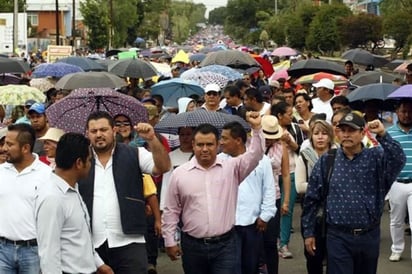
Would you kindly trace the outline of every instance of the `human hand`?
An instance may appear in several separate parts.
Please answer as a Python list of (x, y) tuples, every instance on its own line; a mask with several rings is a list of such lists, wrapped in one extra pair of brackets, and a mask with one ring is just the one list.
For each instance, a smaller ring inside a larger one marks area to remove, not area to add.
[(161, 222), (158, 220), (156, 220), (154, 224), (154, 227), (155, 235), (160, 238), (161, 236)]
[(111, 268), (111, 267), (105, 264), (104, 264), (98, 268), (96, 274), (114, 274), (114, 272)]
[(152, 141), (155, 137), (156, 139), (154, 128), (148, 123), (138, 123), (134, 128), (140, 137), (147, 141)]
[(368, 123), (368, 128), (371, 133), (374, 133), (381, 137), (385, 135), (385, 129), (383, 124), (380, 120), (376, 119)]
[(181, 249), (176, 245), (177, 246), (167, 247), (166, 248), (166, 252), (169, 257), (172, 261), (180, 259), (180, 257), (182, 254)]
[(281, 207), (281, 215), (285, 215), (289, 213), (289, 208), (288, 203), (284, 203)]
[(306, 251), (312, 256), (316, 255), (315, 254), (316, 246), (316, 242), (315, 237), (308, 237), (307, 239), (306, 237), (304, 242)]
[(259, 112), (252, 111), (248, 111), (247, 113), (246, 111), (246, 121), (251, 125), (252, 129), (259, 129), (261, 126), (261, 117)]
[(256, 223), (256, 227), (259, 232), (264, 232), (267, 228), (267, 223), (260, 218), (257, 218)]

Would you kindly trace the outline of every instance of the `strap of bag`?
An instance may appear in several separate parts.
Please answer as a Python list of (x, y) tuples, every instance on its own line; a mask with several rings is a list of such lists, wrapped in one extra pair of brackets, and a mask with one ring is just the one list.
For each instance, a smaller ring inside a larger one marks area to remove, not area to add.
[(327, 197), (329, 190), (329, 184), (333, 170), (336, 153), (337, 149), (330, 149), (328, 152), (327, 158), (326, 161), (326, 171), (327, 169), (326, 177), (324, 177), (324, 185), (322, 193), (323, 200), (325, 201)]

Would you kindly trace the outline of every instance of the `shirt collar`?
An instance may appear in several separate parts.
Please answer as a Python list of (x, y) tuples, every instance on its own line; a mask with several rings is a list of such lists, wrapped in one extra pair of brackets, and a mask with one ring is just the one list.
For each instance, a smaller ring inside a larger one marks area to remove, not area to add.
[[(195, 156), (194, 155), (190, 161), (189, 160), (188, 170), (195, 169), (196, 169), (207, 170), (199, 164)], [(213, 167), (219, 165), (217, 166), (222, 166), (223, 160), (218, 157), (216, 157), (216, 159), (214, 163), (207, 169), (209, 169)]]
[[(46, 164), (42, 163), (39, 159), (39, 158), (38, 154), (34, 153), (32, 153), (32, 156), (35, 158), (33, 162), (23, 170), (19, 173), (26, 173), (37, 170), (45, 165), (47, 166)], [(9, 169), (13, 169), (16, 170), (13, 164), (11, 163), (5, 162), (4, 164), (5, 168)]]
[(74, 188), (69, 185), (65, 180), (56, 174), (53, 175), (56, 176), (57, 179), (56, 182), (57, 187), (63, 192), (61, 193), (66, 193), (70, 190), (78, 192), (77, 191), (78, 186), (76, 182), (76, 184)]

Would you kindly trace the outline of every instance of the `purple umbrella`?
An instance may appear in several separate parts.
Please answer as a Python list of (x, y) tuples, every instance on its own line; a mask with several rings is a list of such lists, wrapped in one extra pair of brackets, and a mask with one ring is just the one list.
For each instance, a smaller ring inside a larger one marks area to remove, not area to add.
[(68, 74), (73, 73), (80, 72), (84, 72), (84, 71), (81, 67), (61, 62), (57, 62), (59, 63), (44, 63), (39, 65), (34, 69), (33, 74), (36, 78), (53, 77), (60, 78)]
[(2, 73), (4, 74), (0, 74), (0, 84), (4, 85), (13, 84), (20, 84), (22, 80), (23, 79), (13, 74), (7, 73)]
[(121, 93), (108, 88), (81, 88), (73, 91), (61, 100), (47, 108), (46, 112), (50, 125), (64, 130), (66, 132), (75, 132), (84, 134), (86, 129), (86, 121), (89, 114), (99, 110), (108, 112), (113, 116), (121, 114), (128, 116), (134, 125), (140, 122), (147, 122), (148, 116), (146, 108), (135, 98)]
[(404, 85), (398, 88), (388, 95), (387, 99), (412, 99), (412, 84), (407, 84), (409, 85)]

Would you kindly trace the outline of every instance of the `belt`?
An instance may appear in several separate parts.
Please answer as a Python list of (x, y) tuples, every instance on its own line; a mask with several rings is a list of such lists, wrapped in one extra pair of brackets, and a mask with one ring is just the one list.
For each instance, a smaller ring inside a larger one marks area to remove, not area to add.
[(37, 246), (37, 241), (36, 239), (26, 240), (18, 240), (16, 241), (12, 240), (2, 237), (0, 237), (0, 242), (2, 242), (10, 244), (17, 246)]
[(232, 229), (225, 233), (218, 236), (201, 238), (197, 238), (192, 236), (187, 233), (182, 233), (188, 238), (192, 240), (193, 240), (204, 243), (205, 244), (212, 244), (226, 241), (230, 239), (234, 234), (234, 230), (232, 227)]
[(377, 228), (380, 224), (378, 223), (379, 224), (374, 224), (367, 227), (361, 228), (353, 228), (341, 225), (329, 224), (328, 223), (327, 227), (330, 228), (346, 233), (350, 234), (354, 236), (362, 235)]
[(396, 182), (403, 183), (403, 184), (407, 184), (412, 183), (412, 179), (397, 179)]

